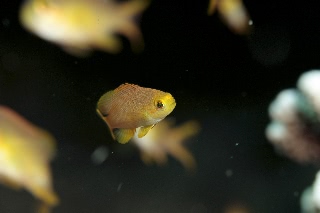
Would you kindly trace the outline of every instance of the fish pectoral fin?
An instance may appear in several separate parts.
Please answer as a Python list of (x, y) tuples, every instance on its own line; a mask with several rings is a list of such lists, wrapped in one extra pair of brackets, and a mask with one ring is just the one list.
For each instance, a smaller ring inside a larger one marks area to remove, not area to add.
[(112, 54), (116, 54), (120, 52), (122, 49), (122, 44), (120, 39), (115, 36), (111, 35), (106, 37), (103, 35), (104, 36), (96, 40), (96, 44), (100, 49), (110, 53)]
[(134, 135), (135, 133), (135, 129), (121, 129), (115, 128), (117, 129), (113, 129), (112, 131), (115, 138), (119, 143), (124, 144), (128, 142)]
[(149, 131), (151, 129), (156, 125), (155, 124), (151, 125), (142, 127), (141, 126), (138, 134), (138, 138), (141, 138), (145, 136)]
[(76, 57), (83, 58), (88, 57), (91, 53), (92, 52), (89, 48), (85, 47), (66, 46), (63, 46), (62, 48), (63, 50), (71, 55), (72, 55)]

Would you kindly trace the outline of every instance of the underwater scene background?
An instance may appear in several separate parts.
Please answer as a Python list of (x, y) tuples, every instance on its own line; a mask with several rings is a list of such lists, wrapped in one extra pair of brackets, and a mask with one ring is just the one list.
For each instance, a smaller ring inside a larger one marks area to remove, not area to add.
[[(140, 26), (144, 41), (144, 50), (137, 54), (131, 50), (130, 43), (124, 35), (119, 35), (124, 46), (121, 52), (114, 54), (97, 50), (87, 57), (78, 57), (69, 54), (56, 45), (40, 38), (24, 29), (18, 18), (22, 0), (3, 0), (0, 4), (0, 104), (9, 107), (34, 124), (49, 131), (57, 140), (57, 153), (51, 164), (53, 186), (60, 199), (60, 203), (51, 212), (74, 212), (78, 213), (97, 212), (142, 212), (245, 213), (302, 212), (300, 202), (304, 190), (314, 182), (318, 164), (299, 163), (278, 152), (267, 139), (265, 132), (270, 120), (268, 112), (269, 105), (281, 90), (296, 87), (297, 80), (301, 74), (309, 70), (318, 69), (320, 62), (320, 27), (317, 1), (243, 1), (253, 23), (252, 33), (245, 35), (240, 35), (233, 32), (222, 22), (218, 12), (207, 16), (208, 1), (174, 0), (152, 1), (140, 17), (134, 17)], [(196, 120), (200, 126), (200, 133), (187, 139), (185, 145), (195, 158), (196, 168), (194, 172), (188, 172), (178, 160), (171, 156), (165, 165), (145, 165), (140, 158), (139, 148), (132, 143), (120, 144), (113, 140), (106, 125), (96, 113), (96, 104), (102, 94), (126, 82), (170, 92), (174, 97), (177, 104), (174, 110), (168, 117), (173, 117), (178, 125), (190, 120)], [(0, 212), (34, 212), (34, 199), (27, 190), (16, 191), (2, 184), (0, 190)], [(94, 153), (102, 149), (102, 160), (96, 160)]]

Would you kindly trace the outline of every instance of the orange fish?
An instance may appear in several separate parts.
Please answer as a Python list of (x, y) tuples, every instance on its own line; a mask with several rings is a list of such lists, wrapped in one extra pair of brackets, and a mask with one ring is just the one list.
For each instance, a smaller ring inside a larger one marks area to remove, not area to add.
[(133, 84), (126, 83), (121, 85), (117, 88), (104, 94), (99, 100), (97, 106), (97, 112), (107, 124), (114, 139), (123, 144), (127, 143), (135, 134), (136, 128), (140, 127), (138, 134), (138, 138), (145, 136), (152, 127), (172, 112), (176, 105), (175, 100), (170, 93), (164, 92), (154, 89), (141, 87)]

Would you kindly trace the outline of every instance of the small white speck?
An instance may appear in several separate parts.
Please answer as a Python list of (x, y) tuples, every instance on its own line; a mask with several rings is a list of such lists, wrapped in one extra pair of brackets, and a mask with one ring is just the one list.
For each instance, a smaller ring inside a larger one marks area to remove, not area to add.
[(120, 191), (122, 187), (123, 183), (122, 182), (120, 183), (119, 184), (117, 188), (117, 192), (121, 192)]
[(227, 169), (225, 173), (225, 174), (228, 178), (232, 176), (233, 174), (233, 173), (232, 169)]
[(251, 25), (253, 25), (253, 21), (251, 20), (249, 20), (248, 24)]
[(240, 143), (236, 143), (235, 146), (238, 146), (239, 144)]

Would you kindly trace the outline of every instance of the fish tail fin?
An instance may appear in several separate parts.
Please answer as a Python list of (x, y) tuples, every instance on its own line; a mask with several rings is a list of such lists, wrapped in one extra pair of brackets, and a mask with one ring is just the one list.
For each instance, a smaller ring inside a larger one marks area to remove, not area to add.
[(133, 52), (138, 53), (142, 52), (144, 49), (144, 40), (141, 32), (139, 28), (136, 24), (136, 23), (140, 22), (140, 19), (142, 15), (142, 12), (150, 5), (151, 1), (149, 0), (132, 0), (130, 1), (126, 1), (121, 4), (122, 9), (122, 13), (126, 14), (130, 17), (132, 21), (127, 23), (125, 27), (122, 28), (119, 33), (122, 34), (128, 38), (130, 42)]
[(135, 129), (122, 129), (116, 128), (111, 131), (113, 135), (118, 142), (122, 144), (126, 144), (134, 135), (135, 133)]
[(144, 10), (150, 5), (151, 1), (152, 0), (133, 0), (129, 1), (126, 1), (121, 4), (122, 10), (123, 13), (131, 15), (134, 17), (135, 16)]

